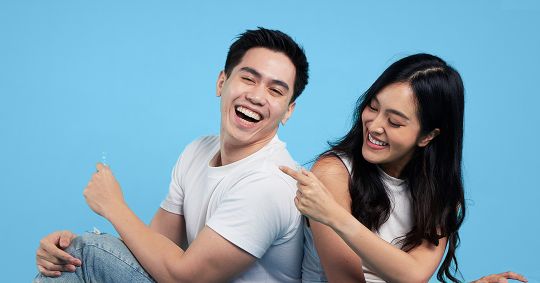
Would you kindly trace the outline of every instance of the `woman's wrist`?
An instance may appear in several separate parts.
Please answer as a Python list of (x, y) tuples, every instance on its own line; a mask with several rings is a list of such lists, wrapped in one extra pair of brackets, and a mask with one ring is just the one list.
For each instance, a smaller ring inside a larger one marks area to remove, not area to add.
[(331, 215), (329, 215), (326, 225), (327, 225), (333, 229), (337, 232), (340, 231), (344, 231), (344, 228), (345, 230), (347, 226), (350, 226), (351, 217), (353, 221), (357, 220), (346, 210), (342, 207), (338, 205)]

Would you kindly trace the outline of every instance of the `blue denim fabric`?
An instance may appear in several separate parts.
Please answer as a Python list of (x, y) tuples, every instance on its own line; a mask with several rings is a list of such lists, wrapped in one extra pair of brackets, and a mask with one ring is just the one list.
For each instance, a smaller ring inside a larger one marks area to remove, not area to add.
[(81, 259), (82, 263), (82, 267), (77, 267), (75, 272), (62, 272), (61, 276), (56, 278), (48, 277), (38, 274), (34, 280), (35, 283), (48, 282), (105, 282), (109, 283), (120, 282), (155, 282), (139, 263), (123, 242), (117, 238), (113, 236), (105, 234), (87, 233), (74, 239), (71, 244), (65, 251), (77, 258)]

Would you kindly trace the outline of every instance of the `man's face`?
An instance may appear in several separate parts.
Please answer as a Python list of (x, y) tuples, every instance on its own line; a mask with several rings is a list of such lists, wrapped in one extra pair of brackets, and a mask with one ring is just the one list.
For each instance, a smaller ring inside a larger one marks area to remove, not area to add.
[(276, 133), (280, 122), (285, 123), (294, 110), (295, 103), (290, 103), (294, 90), (295, 70), (294, 65), (286, 55), (264, 48), (252, 48), (247, 51), (241, 60), (228, 77), (224, 72), (220, 73), (217, 83), (217, 96), (221, 96), (221, 133), (224, 143), (233, 146), (247, 146), (269, 142)]

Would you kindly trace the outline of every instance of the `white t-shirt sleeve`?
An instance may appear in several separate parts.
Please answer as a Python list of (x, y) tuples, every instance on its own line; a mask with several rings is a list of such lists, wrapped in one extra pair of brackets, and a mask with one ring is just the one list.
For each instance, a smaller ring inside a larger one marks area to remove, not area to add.
[(182, 186), (182, 162), (185, 151), (180, 156), (172, 171), (171, 176), (171, 181), (169, 187), (169, 191), (166, 197), (161, 204), (161, 208), (167, 211), (175, 214), (184, 215), (183, 209), (184, 197), (184, 189)]
[(292, 225), (294, 217), (291, 213), (291, 206), (294, 197), (287, 183), (282, 179), (274, 175), (262, 173), (254, 173), (240, 180), (221, 196), (221, 201), (214, 214), (207, 221), (206, 225), (229, 241), (257, 258), (261, 258), (270, 246), (279, 242)]

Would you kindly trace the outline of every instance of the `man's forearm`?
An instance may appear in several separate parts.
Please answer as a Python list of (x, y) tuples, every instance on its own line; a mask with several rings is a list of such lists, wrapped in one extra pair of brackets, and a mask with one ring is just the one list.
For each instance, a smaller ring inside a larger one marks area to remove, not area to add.
[(113, 225), (127, 246), (144, 268), (153, 278), (159, 282), (167, 282), (176, 281), (176, 274), (173, 264), (177, 262), (185, 252), (171, 240), (146, 226), (126, 205), (117, 208), (109, 213), (106, 217)]

